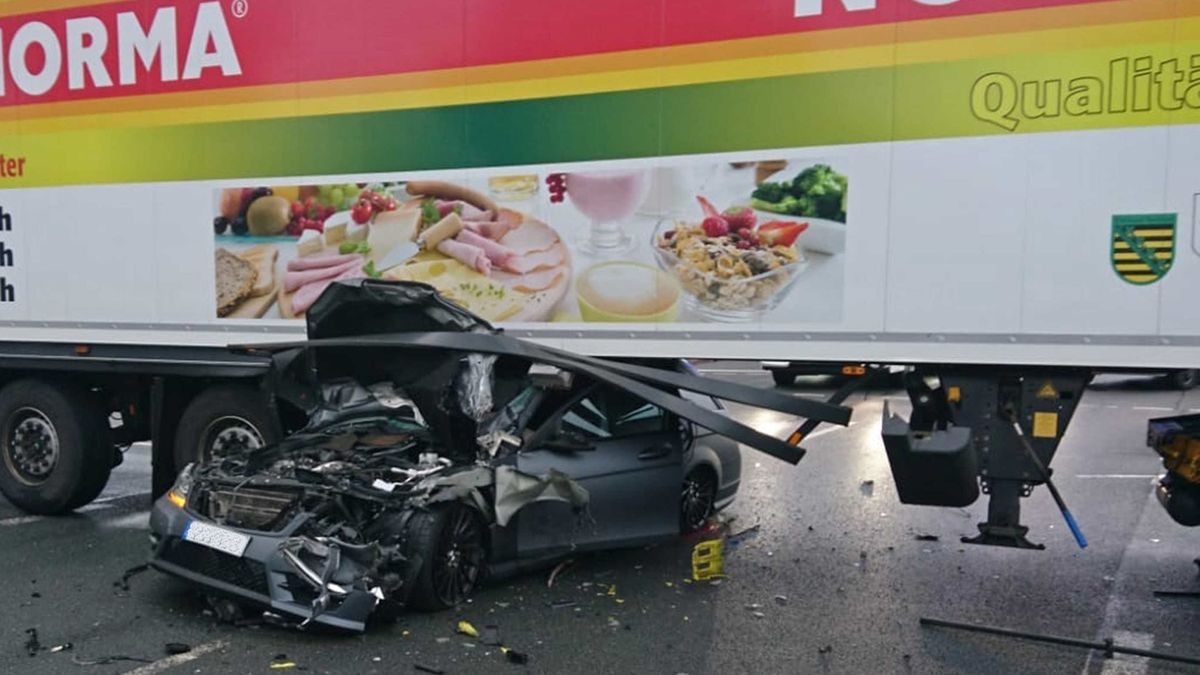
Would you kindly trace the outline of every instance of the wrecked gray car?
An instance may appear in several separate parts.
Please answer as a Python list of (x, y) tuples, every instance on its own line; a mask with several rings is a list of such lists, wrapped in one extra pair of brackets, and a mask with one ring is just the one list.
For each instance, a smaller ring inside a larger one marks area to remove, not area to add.
[(642, 364), (611, 362), (550, 349), (508, 337), (419, 284), (359, 280), (333, 285), (308, 312), (308, 342), (266, 347), (275, 362), (276, 395), (308, 411), (308, 425), (276, 445), (227, 455), (188, 466), (152, 510), (153, 567), (218, 594), (295, 620), (355, 631), (364, 629), (369, 617), (390, 617), (407, 608), (435, 610), (460, 604), (488, 575), (501, 576), (575, 552), (650, 543), (696, 528), (734, 499), (740, 476), (739, 442), (795, 463), (804, 451), (730, 420), (715, 401), (722, 398), (845, 424), (849, 410)]

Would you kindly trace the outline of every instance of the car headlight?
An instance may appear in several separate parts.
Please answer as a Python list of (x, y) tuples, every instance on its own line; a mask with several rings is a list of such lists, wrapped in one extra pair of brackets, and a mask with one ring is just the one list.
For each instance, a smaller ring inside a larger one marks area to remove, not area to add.
[(166, 495), (168, 500), (178, 508), (184, 508), (194, 481), (193, 469), (195, 465), (189, 463), (179, 474), (176, 479), (175, 483)]

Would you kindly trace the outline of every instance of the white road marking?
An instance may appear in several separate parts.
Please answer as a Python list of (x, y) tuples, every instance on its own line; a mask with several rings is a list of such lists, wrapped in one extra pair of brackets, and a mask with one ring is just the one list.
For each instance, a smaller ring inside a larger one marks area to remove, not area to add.
[(697, 370), (702, 374), (726, 373), (749, 374), (767, 374), (766, 369), (701, 369)]
[[(1135, 599), (1128, 597), (1128, 584), (1129, 568), (1133, 566), (1133, 561), (1140, 555), (1146, 555), (1146, 550), (1151, 544), (1143, 542), (1137, 533), (1150, 531), (1149, 519), (1158, 516), (1157, 511), (1158, 506), (1153, 490), (1149, 490), (1141, 511), (1141, 516), (1133, 531), (1134, 537), (1124, 551), (1115, 574), (1101, 624), (1096, 635), (1097, 642), (1120, 635), (1145, 635), (1136, 633), (1127, 633), (1117, 630), (1117, 624), (1126, 605)], [(1090, 666), (1094, 659), (1103, 658), (1099, 652), (1093, 651), (1088, 654), (1082, 671), (1085, 675), (1090, 672)], [(1126, 671), (1107, 671), (1107, 661), (1103, 672), (1124, 673), (1145, 673), (1147, 669)], [(1149, 636), (1152, 644), (1153, 636)]]
[(1131, 410), (1140, 411), (1165, 411), (1169, 412), (1177, 410), (1177, 408), (1170, 407), (1154, 406), (1133, 406)]
[(44, 516), (19, 516), (5, 519), (0, 519), (0, 526), (13, 526), (27, 524), (44, 520)]
[(122, 529), (144, 529), (148, 526), (150, 513), (149, 509), (133, 513), (109, 520), (99, 521), (104, 527)]
[(1081, 474), (1074, 476), (1079, 479), (1141, 479), (1146, 480), (1158, 478), (1157, 474)]
[[(1151, 660), (1149, 658), (1117, 653), (1112, 659), (1105, 659), (1100, 675), (1143, 675), (1148, 672)], [(1140, 632), (1120, 631), (1114, 631), (1113, 636), (1114, 642), (1122, 646), (1146, 650), (1152, 649), (1155, 644), (1154, 635)]]
[(835, 426), (831, 426), (827, 428), (816, 431), (806, 436), (802, 440), (802, 442), (830, 433), (841, 431), (850, 427), (854, 426), (855, 422), (851, 422), (845, 427)]
[(187, 653), (175, 655), (141, 666), (124, 674), (127, 675), (153, 675), (175, 667), (195, 660), (211, 652), (223, 649), (228, 645), (225, 641), (216, 641), (195, 646)]

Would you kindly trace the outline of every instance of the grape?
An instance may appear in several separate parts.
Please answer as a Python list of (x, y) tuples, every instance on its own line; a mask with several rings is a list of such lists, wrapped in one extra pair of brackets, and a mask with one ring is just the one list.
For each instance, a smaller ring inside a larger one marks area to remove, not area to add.
[(214, 230), (217, 235), (225, 233), (230, 224), (229, 219), (219, 216), (214, 219)]
[(340, 187), (334, 188), (329, 192), (329, 198), (327, 203), (336, 208), (341, 208), (345, 201), (346, 196), (343, 188)]
[(249, 229), (245, 217), (240, 216), (233, 220), (231, 226), (233, 234), (240, 236), (243, 236), (247, 234)]

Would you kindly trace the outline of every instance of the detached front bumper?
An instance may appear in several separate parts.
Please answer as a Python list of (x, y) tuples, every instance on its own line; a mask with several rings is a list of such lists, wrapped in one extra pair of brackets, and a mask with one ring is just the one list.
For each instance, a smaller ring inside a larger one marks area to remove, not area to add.
[[(249, 537), (249, 543), (241, 556), (234, 556), (182, 538), (189, 521), (209, 521), (174, 505), (164, 497), (157, 500), (151, 514), (151, 530), (154, 536), (155, 545), (150, 564), (153, 568), (223, 595), (230, 596), (301, 621), (308, 620), (313, 616), (313, 604), (320, 592), (284, 557), (284, 545), (305, 521), (304, 516), (298, 517), (278, 532), (263, 532), (233, 529)], [(365, 629), (366, 621), (379, 602), (378, 596), (367, 590), (346, 587), (345, 594), (327, 594), (328, 605), (312, 619), (315, 623), (338, 629), (359, 632)]]

